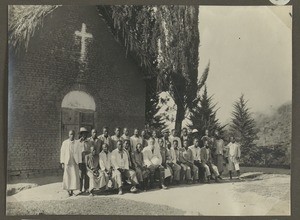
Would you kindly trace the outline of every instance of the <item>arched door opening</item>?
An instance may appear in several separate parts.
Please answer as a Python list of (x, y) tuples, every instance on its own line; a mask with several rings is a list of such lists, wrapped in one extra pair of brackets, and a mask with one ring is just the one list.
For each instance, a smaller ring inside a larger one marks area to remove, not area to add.
[(77, 136), (80, 127), (85, 127), (89, 131), (94, 128), (95, 114), (96, 106), (93, 97), (86, 93), (82, 91), (70, 91), (64, 98), (61, 105), (61, 141), (62, 141), (68, 138), (68, 134), (69, 130), (74, 130)]

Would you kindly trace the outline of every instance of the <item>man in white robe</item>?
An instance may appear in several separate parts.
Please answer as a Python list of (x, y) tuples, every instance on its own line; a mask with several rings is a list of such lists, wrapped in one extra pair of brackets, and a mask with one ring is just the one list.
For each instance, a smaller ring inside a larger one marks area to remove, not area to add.
[(228, 161), (228, 167), (230, 178), (231, 180), (232, 178), (232, 171), (235, 170), (236, 170), (238, 178), (240, 178), (240, 173), (239, 160), (241, 156), (240, 144), (236, 143), (235, 137), (231, 136), (230, 139), (230, 143), (226, 146)]
[(75, 134), (74, 130), (70, 130), (69, 133), (69, 139), (66, 140), (62, 143), (60, 155), (60, 162), (62, 165), (63, 170), (64, 168), (63, 181), (63, 189), (68, 191), (69, 195), (70, 196), (74, 195), (73, 191), (75, 190), (79, 190), (80, 186), (79, 171), (79, 166), (81, 165), (82, 161), (82, 155), (77, 143), (74, 138), (75, 138)]

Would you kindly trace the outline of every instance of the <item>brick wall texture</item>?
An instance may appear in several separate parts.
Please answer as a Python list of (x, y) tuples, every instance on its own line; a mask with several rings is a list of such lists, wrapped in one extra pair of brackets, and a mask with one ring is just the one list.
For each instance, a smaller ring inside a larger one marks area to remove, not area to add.
[[(103, 125), (110, 126), (112, 132), (115, 126), (128, 126), (131, 130), (135, 127), (143, 128), (145, 117), (145, 85), (143, 74), (138, 67), (130, 58), (126, 57), (126, 51), (113, 37), (109, 29), (94, 6), (64, 6), (57, 9), (43, 20), (43, 26), (39, 28), (31, 39), (27, 51), (16, 53), (14, 48), (10, 48), (9, 57), (9, 107), (8, 130), (8, 171), (12, 173), (19, 171), (23, 172), (30, 170), (30, 172), (45, 170), (54, 170), (59, 168), (59, 155), (61, 144), (61, 104), (65, 95), (71, 91), (77, 90), (86, 92), (94, 98), (96, 104), (95, 121), (95, 126), (100, 132)], [(82, 23), (86, 23), (87, 31), (93, 35), (92, 41), (87, 42), (87, 64), (83, 68), (79, 63), (81, 46), (80, 37), (76, 39), (74, 33), (81, 30)], [(83, 72), (79, 73), (81, 68)]]

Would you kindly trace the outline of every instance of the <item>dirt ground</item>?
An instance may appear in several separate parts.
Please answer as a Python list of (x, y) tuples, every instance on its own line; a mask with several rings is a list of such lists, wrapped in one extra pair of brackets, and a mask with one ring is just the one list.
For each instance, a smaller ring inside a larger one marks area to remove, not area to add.
[[(51, 183), (47, 184), (47, 178), (43, 178), (43, 185), (24, 190), (12, 196), (7, 196), (7, 215), (46, 215), (50, 214), (55, 215), (69, 214), (76, 215), (108, 215), (112, 214), (119, 215), (234, 215), (290, 215), (290, 175), (286, 174), (265, 174), (252, 172), (254, 178), (247, 178), (243, 181), (233, 181), (225, 180), (221, 183), (183, 185), (172, 187), (166, 190), (161, 190), (157, 189), (136, 194), (126, 193), (121, 196), (113, 194), (101, 195), (90, 197), (83, 195), (68, 198), (67, 193), (61, 189), (61, 178), (55, 182), (53, 177), (49, 177)], [(250, 176), (250, 173), (245, 174)]]

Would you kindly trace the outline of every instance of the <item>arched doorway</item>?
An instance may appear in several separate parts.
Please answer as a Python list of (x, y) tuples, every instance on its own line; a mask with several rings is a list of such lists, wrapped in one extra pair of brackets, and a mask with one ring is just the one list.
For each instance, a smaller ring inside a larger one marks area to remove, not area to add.
[(62, 141), (68, 138), (68, 134), (69, 130), (75, 130), (76, 135), (78, 132), (80, 127), (86, 127), (89, 131), (94, 127), (94, 123), (96, 107), (95, 102), (92, 96), (82, 91), (71, 91), (64, 97), (61, 106), (61, 139)]

